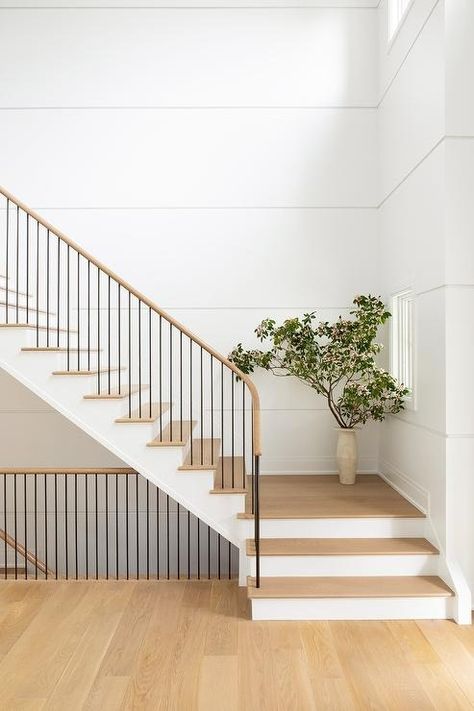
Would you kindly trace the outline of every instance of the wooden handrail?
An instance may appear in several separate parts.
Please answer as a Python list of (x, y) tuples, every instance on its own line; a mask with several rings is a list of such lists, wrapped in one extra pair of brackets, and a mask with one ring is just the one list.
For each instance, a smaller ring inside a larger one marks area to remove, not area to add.
[(23, 557), (31, 563), (47, 576), (54, 577), (54, 572), (47, 568), (43, 561), (40, 560), (12, 537), (0, 528), (0, 539), (6, 542), (7, 545), (15, 550)]
[(129, 467), (95, 467), (97, 468), (83, 467), (72, 468), (70, 467), (60, 468), (38, 467), (8, 467), (4, 468), (0, 468), (0, 475), (17, 474), (38, 475), (47, 474), (45, 475), (56, 474), (75, 474), (88, 475), (99, 474), (103, 475), (113, 474), (128, 475), (137, 473), (134, 469)]
[(212, 356), (232, 370), (240, 379), (246, 383), (252, 398), (253, 422), (253, 439), (254, 455), (261, 456), (261, 438), (260, 403), (258, 391), (252, 380), (231, 361), (220, 354), (210, 346), (190, 331), (182, 324), (166, 313), (151, 300), (136, 289), (68, 237), (65, 233), (55, 227), (2, 186), (0, 186), (0, 193), (49, 231), (64, 242), (116, 282), (181, 332), (185, 334), (188, 338), (206, 351)]

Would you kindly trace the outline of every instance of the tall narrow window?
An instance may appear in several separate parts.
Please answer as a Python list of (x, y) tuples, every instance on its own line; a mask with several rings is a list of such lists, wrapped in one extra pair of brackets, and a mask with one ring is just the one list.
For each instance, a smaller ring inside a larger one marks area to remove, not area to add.
[(411, 391), (406, 399), (413, 402), (414, 390), (414, 305), (413, 292), (410, 290), (405, 290), (394, 295), (392, 301), (392, 309), (391, 366), (392, 374), (406, 387)]
[(389, 0), (389, 31), (388, 35), (390, 40), (393, 38), (406, 16), (410, 7), (413, 4), (414, 0)]

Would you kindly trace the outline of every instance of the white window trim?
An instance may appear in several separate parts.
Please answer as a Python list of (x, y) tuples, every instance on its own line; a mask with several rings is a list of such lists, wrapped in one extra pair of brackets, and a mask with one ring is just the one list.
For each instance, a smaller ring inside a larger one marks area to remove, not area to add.
[(411, 0), (406, 7), (399, 19), (397, 25), (391, 35), (390, 18), (390, 6), (391, 2), (398, 0), (387, 0), (387, 25), (388, 47), (389, 53), (398, 36), (406, 20), (409, 13), (415, 2), (415, 0)]
[(392, 315), (390, 333), (390, 371), (393, 376), (399, 378), (398, 349), (396, 346), (395, 334), (398, 334), (398, 323), (399, 315), (398, 302), (405, 296), (412, 295), (411, 318), (411, 330), (412, 374), (411, 393), (404, 397), (405, 407), (406, 410), (415, 411), (417, 408), (417, 390), (416, 383), (417, 379), (416, 318), (416, 308), (415, 293), (412, 288), (405, 288), (396, 292), (391, 295), (391, 306), (390, 310)]

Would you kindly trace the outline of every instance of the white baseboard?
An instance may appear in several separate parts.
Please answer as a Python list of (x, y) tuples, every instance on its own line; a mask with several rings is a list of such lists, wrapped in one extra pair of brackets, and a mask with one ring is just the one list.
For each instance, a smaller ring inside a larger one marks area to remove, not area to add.
[[(320, 474), (337, 473), (337, 468), (335, 456), (301, 457), (278, 458), (274, 457), (268, 457), (264, 455), (262, 458), (261, 468), (262, 474)], [(361, 473), (376, 473), (378, 469), (377, 457), (360, 457), (359, 462), (358, 471)]]
[(430, 492), (400, 470), (394, 465), (383, 459), (379, 461), (379, 472), (381, 477), (410, 502), (427, 514), (430, 512)]

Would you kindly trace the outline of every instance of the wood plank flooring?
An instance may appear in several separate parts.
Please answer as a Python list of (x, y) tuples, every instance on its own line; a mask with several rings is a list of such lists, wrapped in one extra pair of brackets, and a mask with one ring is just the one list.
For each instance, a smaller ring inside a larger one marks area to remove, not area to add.
[[(357, 485), (341, 487), (336, 475), (265, 475), (260, 477), (260, 518), (340, 518), (385, 517), (401, 518), (424, 517), (423, 513), (409, 502), (377, 475), (357, 475)], [(250, 494), (246, 502), (247, 515), (251, 509)]]
[(177, 711), (327, 711), (375, 710), (386, 711), (463, 710), (474, 709), (474, 627), (460, 627), (450, 621), (342, 622), (251, 622), (247, 617), (246, 591), (229, 581), (191, 582), (113, 581), (62, 582), (6, 581), (0, 583), (0, 709), (41, 711), (82, 709), (108, 711), (135, 709)]

